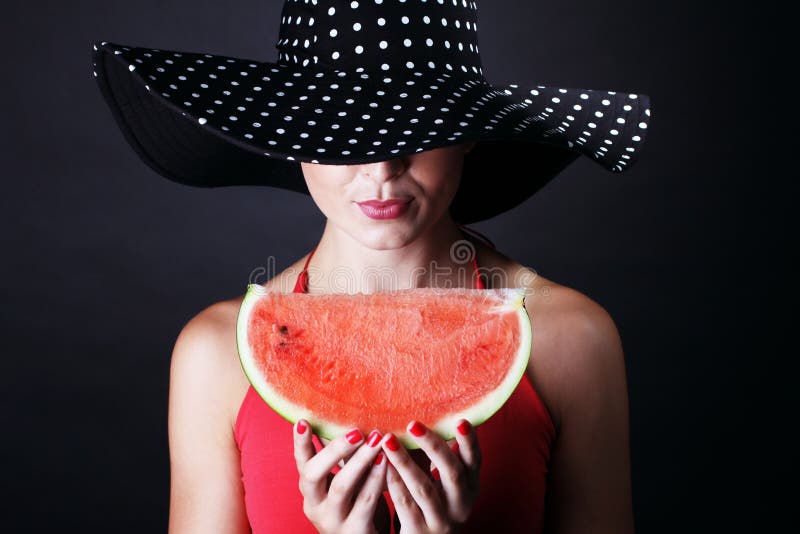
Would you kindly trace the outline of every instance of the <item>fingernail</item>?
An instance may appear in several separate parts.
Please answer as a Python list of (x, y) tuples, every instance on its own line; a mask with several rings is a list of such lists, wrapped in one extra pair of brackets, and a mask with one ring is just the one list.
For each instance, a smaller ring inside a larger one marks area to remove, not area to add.
[(394, 451), (400, 450), (399, 449), (400, 445), (396, 437), (392, 434), (386, 441), (385, 443), (389, 450)]
[(440, 480), (440, 474), (438, 468), (435, 468), (435, 466), (431, 472), (432, 477), (436, 480)]
[(459, 451), (459, 446), (458, 442), (454, 442), (452, 446), (452, 450), (454, 453), (458, 453)]
[(359, 442), (363, 439), (363, 435), (358, 429), (354, 429), (347, 433), (346, 436), (347, 441), (352, 444), (355, 444)]
[(417, 421), (414, 421), (412, 425), (410, 426), (409, 430), (414, 436), (419, 437), (425, 434), (425, 429), (422, 424)]
[(464, 419), (457, 427), (458, 432), (462, 435), (466, 436), (469, 432), (471, 427), (470, 423)]
[(384, 457), (384, 456), (383, 452), (379, 452), (375, 460), (374, 465), (376, 465), (376, 466), (381, 464)]
[(297, 430), (298, 434), (304, 434), (307, 429), (307, 425), (304, 421), (300, 420), (297, 424)]
[(368, 443), (371, 447), (375, 447), (379, 442), (382, 436), (381, 435), (377, 430), (373, 430), (368, 439)]

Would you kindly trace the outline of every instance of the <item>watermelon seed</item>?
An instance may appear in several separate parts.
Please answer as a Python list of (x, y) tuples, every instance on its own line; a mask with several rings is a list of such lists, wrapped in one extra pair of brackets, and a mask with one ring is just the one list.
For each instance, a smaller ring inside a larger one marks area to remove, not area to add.
[(281, 335), (288, 335), (288, 327), (284, 325), (283, 325), (279, 327), (279, 331)]

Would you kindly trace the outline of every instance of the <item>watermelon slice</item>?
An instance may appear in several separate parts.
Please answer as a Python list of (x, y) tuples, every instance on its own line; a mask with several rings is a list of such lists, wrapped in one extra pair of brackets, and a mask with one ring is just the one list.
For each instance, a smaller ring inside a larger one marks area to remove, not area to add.
[(527, 366), (531, 349), (531, 324), (524, 306), (524, 288), (478, 289), (456, 288), (421, 288), (369, 294), (320, 294), (270, 292), (260, 285), (249, 284), (239, 311), (237, 323), (237, 346), (242, 367), (253, 387), (268, 405), (292, 424), (304, 417), (317, 435), (330, 440), (356, 426), (366, 434), (374, 428), (384, 433), (391, 431), (411, 450), (418, 447), (405, 429), (409, 422), (417, 419), (446, 439), (454, 438), (453, 429), (461, 417), (477, 426), (494, 414), (507, 400), (520, 381)]

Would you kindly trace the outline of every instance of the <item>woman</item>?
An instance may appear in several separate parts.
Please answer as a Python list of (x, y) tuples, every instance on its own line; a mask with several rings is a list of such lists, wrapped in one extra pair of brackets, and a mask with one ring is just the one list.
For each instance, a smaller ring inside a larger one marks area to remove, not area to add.
[[(278, 65), (220, 56), (96, 43), (93, 58), (98, 84), (128, 141), (154, 170), (175, 181), (200, 186), (263, 184), (309, 193), (327, 220), (322, 238), (310, 253), (263, 285), (271, 291), (332, 292), (330, 273), (346, 268), (354, 281), (346, 292), (393, 290), (362, 274), (366, 268), (391, 268), (399, 288), (463, 284), (462, 265), (448, 254), (455, 242), (469, 238), (474, 247), (473, 270), (494, 273), (484, 281), (474, 275), (475, 287), (526, 287), (526, 311), (535, 322), (531, 360), (525, 377), (502, 409), (477, 429), (462, 421), (452, 442), (446, 444), (417, 421), (408, 421), (422, 448), (411, 454), (387, 437), (351, 432), (328, 443), (316, 442), (305, 421), (290, 426), (261, 401), (243, 374), (236, 350), (234, 328), (242, 296), (213, 304), (192, 318), (177, 337), (172, 357), (169, 406), (171, 477), (170, 532), (484, 532), (632, 532), (627, 400), (623, 354), (615, 324), (602, 307), (581, 293), (542, 277), (474, 237), (463, 224), (500, 214), (526, 199), (581, 154), (617, 173), (633, 165), (650, 119), (647, 95), (511, 84), (499, 92), (484, 80), (477, 44), (477, 13), (473, 2), (302, 2), (288, 1), (282, 10)], [(369, 209), (359, 202), (392, 199), (408, 200), (404, 208)], [(455, 267), (455, 276), (431, 278), (435, 272)]]
[[(599, 305), (577, 292), (538, 275), (478, 241), (476, 254), (484, 268), (503, 275), (492, 277), (493, 281), (529, 280), (526, 304), (528, 314), (537, 318), (528, 376), (550, 413), (555, 432), (548, 465), (547, 499), (527, 504), (534, 514), (512, 509), (511, 514), (545, 518), (549, 532), (630, 532), (632, 521), (625, 376), (621, 345), (613, 321)], [(400, 281), (410, 280), (415, 268), (425, 273), (416, 284), (401, 282), (403, 287), (426, 286), (431, 264), (457, 272), (460, 265), (447, 256), (453, 242), (465, 238), (447, 212), (457, 189), (464, 154), (471, 146), (457, 145), (381, 162), (350, 166), (302, 165), (313, 199), (328, 221), (313, 257), (317, 277), (310, 277), (307, 289), (314, 294), (331, 291), (325, 281), (333, 268), (348, 269), (356, 286), (347, 290), (371, 292), (388, 288), (361, 285), (364, 268), (389, 267)], [(172, 482), (171, 532), (249, 532), (234, 427), (249, 385), (238, 361), (233, 332), (242, 296), (208, 307), (185, 326), (176, 343), (172, 361), (169, 418)], [(422, 496), (410, 488), (436, 488), (423, 460), (412, 466), (404, 449), (390, 450), (383, 436), (380, 447), (372, 447), (363, 435), (353, 444), (343, 435), (316, 454), (302, 421), (293, 429), (295, 458), (306, 515), (321, 532), (370, 532), (378, 500), (366, 498), (380, 494), (388, 463), (373, 464), (380, 449), (405, 476), (398, 478), (390, 467), (387, 480), (400, 524), (414, 532), (447, 532), (467, 519), (477, 494), (480, 447), (475, 429), (458, 438), (459, 452), (450, 454), (443, 442), (427, 432), (429, 450), (436, 450), (435, 461), (442, 479), (459, 481)], [(412, 198), (406, 213), (388, 221), (370, 219), (353, 203), (376, 198)], [(265, 284), (269, 290), (291, 291), (307, 258), (303, 258)], [(350, 458), (331, 484), (332, 492), (326, 488), (328, 473), (342, 457)], [(508, 478), (514, 473), (499, 473), (506, 483), (522, 486), (515, 491), (525, 493), (526, 478)], [(532, 524), (524, 532), (538, 532), (541, 526)], [(456, 283), (456, 277), (439, 280), (440, 284)], [(483, 485), (479, 492), (492, 492), (494, 488)], [(277, 507), (293, 501), (287, 496)]]

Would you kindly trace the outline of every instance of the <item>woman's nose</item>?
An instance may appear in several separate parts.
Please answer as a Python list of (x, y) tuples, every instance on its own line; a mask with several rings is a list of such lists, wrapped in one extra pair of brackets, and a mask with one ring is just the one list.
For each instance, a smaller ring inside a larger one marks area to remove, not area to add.
[(405, 172), (407, 165), (403, 158), (397, 158), (393, 159), (364, 164), (360, 166), (360, 172), (364, 177), (372, 180), (381, 182), (393, 179), (401, 175)]

